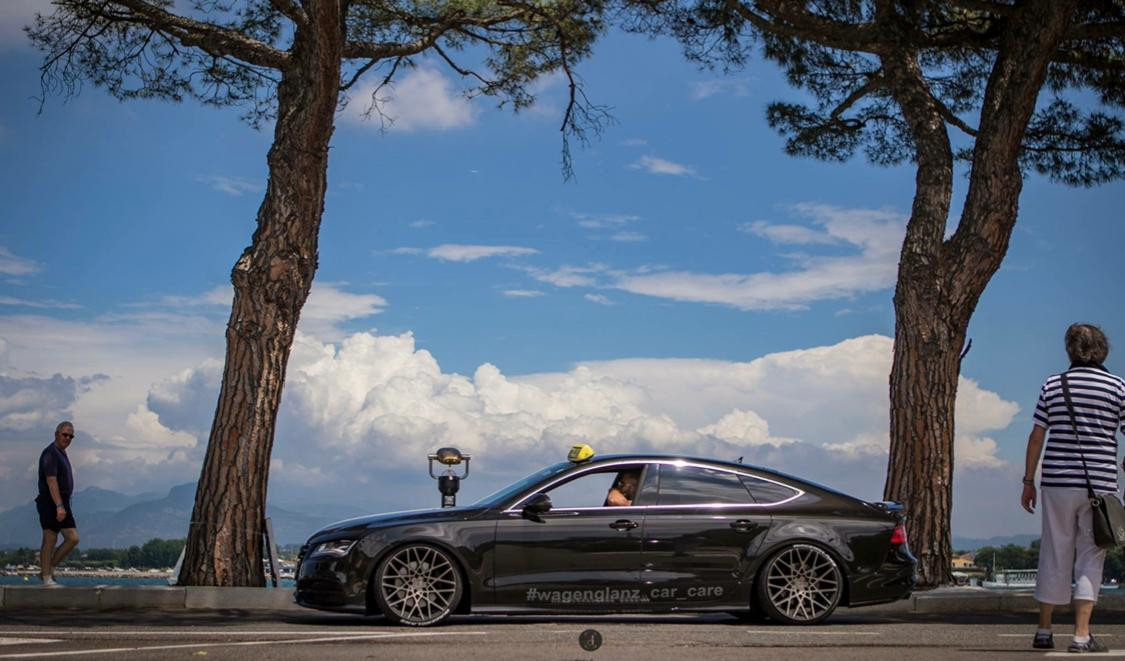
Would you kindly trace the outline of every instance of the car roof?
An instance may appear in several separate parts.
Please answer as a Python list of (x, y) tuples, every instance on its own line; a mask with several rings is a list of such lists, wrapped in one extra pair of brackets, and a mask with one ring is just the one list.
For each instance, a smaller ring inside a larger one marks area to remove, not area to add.
[(835, 488), (778, 470), (757, 465), (708, 457), (680, 454), (656, 453), (646, 453), (642, 454), (614, 454), (596, 455), (592, 459), (581, 462), (574, 462), (575, 465), (595, 465), (601, 463), (611, 463), (625, 461), (643, 462), (656, 460), (667, 461), (680, 461), (704, 463), (722, 467), (727, 469), (755, 471), (801, 485), (803, 487), (817, 489), (854, 500), (861, 500)]
[(577, 464), (592, 464), (627, 461), (635, 461), (642, 462), (655, 460), (696, 462), (712, 464), (729, 468), (759, 470), (771, 473), (777, 472), (768, 468), (710, 457), (704, 457), (691, 455), (659, 453), (647, 453), (645, 454), (613, 454), (597, 455), (592, 459), (582, 462), (574, 462)]

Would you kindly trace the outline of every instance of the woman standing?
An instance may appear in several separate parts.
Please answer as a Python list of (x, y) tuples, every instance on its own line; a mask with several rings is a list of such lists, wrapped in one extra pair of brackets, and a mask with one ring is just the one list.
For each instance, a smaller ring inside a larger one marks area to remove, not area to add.
[(1067, 372), (1050, 376), (1042, 386), (1028, 443), (1021, 506), (1033, 514), (1037, 499), (1034, 478), (1042, 451), (1042, 531), (1035, 598), (1040, 604), (1039, 628), (1032, 643), (1035, 648), (1054, 648), (1051, 621), (1054, 606), (1070, 603), (1073, 594), (1076, 627), (1068, 652), (1104, 652), (1108, 649), (1090, 634), (1090, 619), (1102, 580), (1105, 551), (1094, 544), (1088, 486), (1096, 493), (1117, 493), (1117, 429), (1125, 433), (1125, 381), (1107, 371), (1103, 365), (1109, 350), (1107, 338), (1097, 326), (1073, 323), (1066, 332), (1065, 345), (1071, 364)]

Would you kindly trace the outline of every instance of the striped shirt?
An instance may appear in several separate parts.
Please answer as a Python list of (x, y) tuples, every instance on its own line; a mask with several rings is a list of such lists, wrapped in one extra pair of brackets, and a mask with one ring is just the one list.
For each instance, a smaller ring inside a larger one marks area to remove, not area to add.
[(1083, 456), (1094, 492), (1117, 492), (1117, 448), (1116, 433), (1119, 428), (1125, 434), (1125, 380), (1104, 370), (1092, 367), (1073, 367), (1066, 372), (1079, 435), (1077, 440), (1064, 398), (1060, 375), (1051, 375), (1042, 386), (1034, 417), (1034, 424), (1049, 431), (1043, 458), (1041, 484), (1045, 487), (1087, 488), (1082, 460)]

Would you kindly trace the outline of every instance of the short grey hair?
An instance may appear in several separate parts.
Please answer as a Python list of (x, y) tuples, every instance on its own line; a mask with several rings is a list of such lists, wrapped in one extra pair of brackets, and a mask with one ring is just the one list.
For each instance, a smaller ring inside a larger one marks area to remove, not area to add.
[(1066, 330), (1065, 343), (1067, 354), (1072, 362), (1088, 364), (1100, 364), (1104, 362), (1109, 353), (1109, 343), (1103, 331), (1095, 325), (1080, 323), (1074, 323)]
[(69, 421), (65, 420), (56, 425), (55, 433), (59, 432), (64, 428), (69, 428), (72, 430), (74, 429), (74, 425)]

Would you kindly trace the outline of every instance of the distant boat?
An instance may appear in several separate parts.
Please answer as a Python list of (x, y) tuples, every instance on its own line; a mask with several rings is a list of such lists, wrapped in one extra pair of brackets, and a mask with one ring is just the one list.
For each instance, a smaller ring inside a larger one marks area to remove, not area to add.
[(986, 588), (1013, 589), (1031, 589), (1035, 588), (1037, 576), (1037, 569), (1013, 569), (1011, 570), (999, 570), (995, 572), (994, 580), (986, 580), (982, 582), (982, 586)]
[[(1001, 589), (1032, 589), (1036, 588), (1037, 569), (1016, 569), (1011, 570), (999, 570), (995, 572), (995, 579), (990, 581), (983, 581), (982, 586), (986, 588)], [(1112, 581), (1100, 585), (1100, 590), (1116, 590), (1119, 586), (1118, 582)]]

